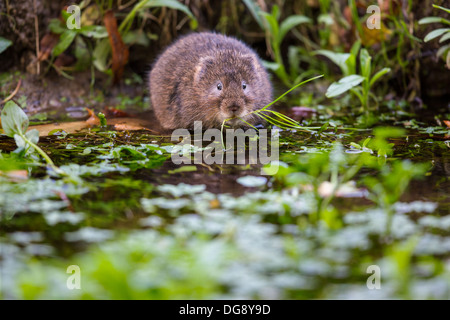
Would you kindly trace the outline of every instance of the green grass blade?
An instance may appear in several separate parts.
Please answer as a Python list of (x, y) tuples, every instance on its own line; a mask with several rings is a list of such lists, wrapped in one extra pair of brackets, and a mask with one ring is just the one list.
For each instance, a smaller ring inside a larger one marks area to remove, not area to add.
[(276, 99), (258, 111), (264, 111), (269, 107), (281, 99), (286, 95), (300, 86), (316, 79), (323, 77), (325, 75), (320, 75), (306, 80), (296, 85), (284, 93)]

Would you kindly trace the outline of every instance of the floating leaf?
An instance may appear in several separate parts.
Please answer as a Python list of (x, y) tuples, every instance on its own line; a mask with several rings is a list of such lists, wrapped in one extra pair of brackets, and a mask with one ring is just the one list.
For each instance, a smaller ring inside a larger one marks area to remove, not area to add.
[(237, 182), (242, 185), (246, 187), (259, 187), (265, 185), (267, 181), (267, 179), (266, 177), (256, 176), (245, 176), (237, 179)]
[(185, 172), (190, 172), (197, 171), (197, 167), (194, 165), (186, 165), (179, 168), (173, 170), (169, 170), (168, 173), (171, 174)]

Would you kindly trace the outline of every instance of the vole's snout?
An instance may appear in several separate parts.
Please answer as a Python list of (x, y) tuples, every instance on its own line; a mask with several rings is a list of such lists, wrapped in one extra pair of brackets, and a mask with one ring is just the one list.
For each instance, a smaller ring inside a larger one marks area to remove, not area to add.
[(241, 108), (238, 104), (234, 103), (236, 104), (230, 104), (232, 105), (228, 106), (228, 110), (233, 114), (235, 114), (239, 113), (239, 112)]

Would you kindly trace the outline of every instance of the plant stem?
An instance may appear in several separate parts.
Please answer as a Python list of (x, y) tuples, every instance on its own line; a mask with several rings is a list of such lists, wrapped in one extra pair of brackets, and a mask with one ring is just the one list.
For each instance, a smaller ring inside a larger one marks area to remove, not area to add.
[(278, 76), (283, 82), (286, 86), (290, 87), (293, 85), (292, 84), (287, 73), (286, 72), (280, 51), (280, 47), (278, 43), (274, 43), (272, 44), (275, 57), (275, 61), (277, 62), (278, 66), (278, 68), (276, 72)]
[(142, 8), (148, 1), (149, 0), (143, 0), (136, 4), (130, 12), (122, 22), (119, 27), (119, 33), (122, 34), (126, 26), (127, 28), (128, 29), (124, 31), (128, 31), (129, 27), (126, 25), (130, 22), (128, 21), (131, 20), (130, 25), (133, 20), (138, 10)]
[(23, 133), (19, 132), (18, 131), (18, 135), (28, 144), (32, 147), (44, 158), (47, 163), (56, 173), (60, 174), (64, 174), (64, 173), (61, 169), (56, 166), (50, 158), (42, 149), (27, 138)]

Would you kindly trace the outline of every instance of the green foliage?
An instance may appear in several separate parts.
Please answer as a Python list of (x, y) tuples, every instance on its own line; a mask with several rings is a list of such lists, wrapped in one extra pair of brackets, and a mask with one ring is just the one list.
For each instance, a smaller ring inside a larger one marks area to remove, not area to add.
[[(85, 69), (93, 65), (100, 71), (104, 72), (108, 72), (110, 65), (111, 48), (106, 28), (102, 25), (87, 25), (83, 26), (79, 29), (67, 29), (66, 24), (69, 14), (64, 10), (61, 11), (64, 22), (57, 18), (50, 21), (49, 28), (53, 33), (60, 34), (60, 40), (53, 49), (52, 53), (53, 59), (65, 51), (75, 42), (74, 53), (78, 61), (75, 70)], [(134, 5), (132, 9), (126, 16), (119, 26), (119, 32), (125, 44), (128, 45), (139, 44), (147, 46), (151, 38), (141, 30), (132, 30), (131, 28), (137, 16), (146, 14), (149, 9), (165, 7), (182, 11), (191, 19), (191, 28), (196, 30), (198, 23), (190, 10), (186, 6), (175, 0), (164, 1), (152, 0), (142, 0)], [(83, 1), (80, 5), (80, 10), (87, 10)], [(103, 6), (99, 8), (103, 11)]]
[(1, 117), (2, 127), (6, 135), (15, 139), (17, 145), (20, 150), (25, 150), (26, 155), (33, 151), (35, 151), (41, 155), (46, 161), (48, 166), (58, 173), (62, 173), (60, 169), (55, 166), (53, 162), (41, 148), (37, 146), (39, 139), (39, 133), (35, 128), (27, 132), (29, 124), (28, 118), (22, 109), (13, 101), (8, 101), (2, 110)]
[(105, 127), (107, 126), (107, 121), (104, 113), (100, 112), (99, 114), (98, 112), (98, 117), (100, 121), (100, 126), (104, 128)]
[(132, 23), (136, 15), (143, 12), (145, 9), (159, 7), (166, 7), (182, 11), (191, 19), (191, 29), (197, 29), (198, 23), (196, 19), (193, 15), (191, 11), (186, 6), (175, 0), (166, 0), (162, 1), (158, 0), (142, 0), (137, 3), (123, 21), (119, 27), (119, 31), (122, 32), (124, 31), (125, 34), (130, 30)]
[(0, 37), (0, 54), (6, 50), (6, 49), (12, 45), (12, 41), (9, 40), (3, 37)]
[[(317, 78), (302, 81), (299, 60), (304, 51), (292, 45), (288, 51), (289, 72), (284, 71), (288, 80), (298, 84), (263, 109), (255, 112), (270, 123), (286, 130), (275, 130), (280, 138), (281, 161), (276, 176), (257, 176), (258, 166), (186, 165), (174, 168), (167, 160), (173, 152), (181, 151), (165, 137), (150, 135), (146, 132), (118, 132), (95, 128), (79, 134), (61, 133), (39, 141), (38, 131), (28, 130), (30, 120), (16, 104), (8, 101), (1, 115), (4, 133), (16, 139), (17, 151), (0, 153), (0, 213), (2, 234), (0, 256), (0, 268), (7, 277), (2, 283), (1, 298), (14, 299), (353, 299), (449, 299), (450, 285), (448, 257), (450, 253), (450, 222), (446, 200), (446, 160), (450, 152), (447, 129), (443, 124), (427, 126), (422, 119), (392, 117), (391, 111), (385, 116), (386, 126), (373, 129), (352, 128), (354, 121), (353, 113), (340, 117), (332, 112), (304, 122), (306, 127), (269, 107), (302, 84)], [(318, 50), (342, 69), (343, 78), (330, 86), (329, 91), (333, 97), (348, 92), (375, 100), (372, 86), (386, 74), (387, 68), (375, 73), (375, 61), (357, 41), (349, 53)], [(109, 40), (101, 37), (102, 29), (92, 28), (86, 33), (77, 33), (68, 48), (73, 45), (81, 67), (95, 60), (95, 67), (108, 71)], [(288, 29), (303, 19), (286, 19), (280, 23), (280, 12), (263, 13), (255, 1), (243, 0), (260, 27), (269, 32), (270, 47), (280, 46)], [(135, 12), (123, 18), (126, 42), (148, 44), (149, 36), (133, 29), (135, 21), (151, 7), (136, 4), (158, 5), (163, 1), (136, 1), (131, 8)], [(35, 151), (37, 142), (60, 166), (65, 175), (44, 174)], [(367, 290), (367, 265), (379, 265), (382, 271), (382, 290)], [(67, 290), (67, 265), (79, 265), (82, 273), (81, 290)], [(329, 0), (319, 0), (323, 20), (334, 3)], [(14, 140), (2, 137), (0, 150), (14, 150)], [(51, 27), (61, 35), (67, 30), (57, 20)], [(67, 33), (56, 51), (63, 50), (72, 36)], [(411, 185), (413, 179), (427, 178), (419, 189)], [(134, 99), (125, 96), (121, 101), (123, 108), (134, 103)], [(353, 16), (357, 19), (356, 1), (350, 2)], [(326, 39), (331, 29), (321, 30), (321, 40)], [(189, 151), (194, 153), (204, 149), (193, 145)], [(100, 114), (101, 126), (106, 126), (106, 119)], [(424, 22), (443, 22), (433, 18)], [(446, 119), (441, 114), (436, 120)]]
[[(425, 36), (424, 41), (427, 42), (440, 37), (439, 43), (442, 43), (450, 39), (450, 28), (439, 28), (432, 31)], [(441, 46), (437, 53), (437, 57), (443, 57), (446, 62), (448, 68), (450, 68), (450, 44)], [(450, 20), (444, 18), (438, 17), (426, 17), (421, 19), (418, 23), (421, 24), (440, 23), (450, 25)], [(450, 14), (450, 10), (441, 6), (433, 5), (433, 7), (441, 10), (445, 12)]]
[[(358, 298), (371, 298), (374, 291), (366, 289), (367, 265), (379, 265), (382, 269), (382, 286), (391, 290), (380, 291), (383, 298), (445, 298), (447, 290), (445, 257), (449, 252), (447, 245), (450, 219), (438, 215), (437, 203), (421, 201), (404, 203), (400, 201), (412, 179), (422, 177), (428, 166), (399, 159), (399, 149), (391, 141), (405, 142), (404, 129), (384, 127), (355, 136), (330, 132), (331, 123), (326, 122), (319, 128), (320, 134), (281, 132), (282, 156), (277, 176), (256, 176), (254, 170), (238, 167), (240, 175), (231, 177), (233, 190), (244, 189), (239, 196), (221, 192), (215, 194), (208, 191), (211, 185), (163, 184), (160, 179), (187, 179), (204, 174), (205, 182), (229, 177), (198, 166), (183, 166), (171, 171), (172, 166), (151, 166), (174, 150), (173, 145), (149, 144), (142, 142), (157, 140), (155, 136), (139, 133), (130, 138), (130, 145), (119, 145), (123, 138), (119, 132), (92, 132), (53, 140), (52, 157), (61, 157), (65, 163), (60, 167), (68, 174), (63, 178), (35, 176), (33, 168), (27, 179), (17, 182), (0, 175), (0, 214), (6, 227), (0, 254), (0, 267), (9, 277), (1, 292), (2, 298), (27, 299), (199, 299), (233, 298), (264, 299), (350, 298), (359, 287)], [(81, 272), (81, 290), (67, 290), (66, 284), (70, 274), (65, 272), (69, 265), (79, 265)], [(0, 171), (7, 165), (20, 169), (16, 154), (0, 154)], [(347, 145), (349, 139), (357, 141)]]
[(141, 168), (145, 168), (149, 169), (154, 168), (161, 166), (170, 155), (165, 150), (161, 148), (157, 145), (147, 144), (143, 144), (137, 147), (124, 145), (115, 147), (108, 151), (108, 153), (99, 157), (100, 159), (114, 160), (118, 161), (122, 165), (131, 169), (132, 170), (136, 170)]
[[(307, 128), (303, 127), (296, 121), (281, 113), (274, 110), (268, 109), (274, 104), (285, 96), (292, 91), (305, 84), (309, 82), (317, 79), (323, 77), (323, 75), (320, 75), (301, 82), (297, 84), (270, 103), (262, 108), (258, 110), (252, 111), (250, 114), (256, 115), (271, 124), (280, 128), (289, 129), (298, 129), (307, 131), (311, 131)], [(221, 127), (222, 133), (227, 121), (231, 120), (231, 118), (224, 120)], [(251, 124), (247, 122), (241, 117), (239, 118), (241, 121), (249, 126), (255, 128)]]
[(272, 12), (268, 13), (261, 10), (257, 4), (253, 1), (249, 0), (244, 2), (260, 26), (266, 33), (267, 42), (270, 43), (270, 48), (273, 53), (275, 62), (271, 63), (265, 63), (266, 67), (274, 72), (287, 87), (292, 87), (297, 79), (291, 77), (287, 72), (281, 54), (281, 44), (287, 33), (292, 29), (301, 24), (313, 22), (310, 18), (302, 15), (293, 15), (280, 22), (280, 11), (277, 5), (272, 5)]
[(366, 49), (361, 49), (359, 53), (359, 74), (356, 74), (357, 66), (358, 52), (361, 44), (357, 41), (353, 46), (350, 53), (336, 53), (329, 51), (321, 50), (316, 53), (326, 56), (340, 67), (344, 77), (338, 81), (331, 84), (326, 93), (327, 98), (332, 98), (340, 95), (348, 91), (352, 92), (359, 100), (368, 117), (370, 108), (369, 103), (371, 97), (378, 103), (378, 99), (371, 91), (371, 89), (378, 80), (385, 75), (390, 72), (390, 68), (385, 68), (372, 75), (372, 58)]

